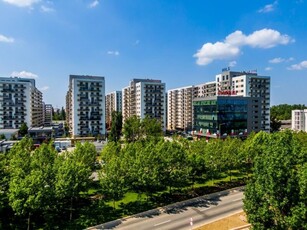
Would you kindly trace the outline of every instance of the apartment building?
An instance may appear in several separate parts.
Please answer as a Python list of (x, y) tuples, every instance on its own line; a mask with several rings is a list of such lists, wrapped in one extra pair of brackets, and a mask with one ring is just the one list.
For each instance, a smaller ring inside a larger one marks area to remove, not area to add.
[(295, 131), (303, 131), (307, 132), (307, 109), (303, 109), (305, 110), (292, 110), (291, 125), (291, 129)]
[(166, 127), (166, 104), (165, 83), (162, 83), (161, 80), (145, 79), (133, 79), (128, 87), (123, 88), (122, 93), (122, 108), (123, 118), (124, 122), (128, 117), (135, 115), (141, 118), (145, 118), (147, 116), (158, 119), (161, 123), (164, 131)]
[(210, 82), (201, 84), (168, 90), (168, 98), (167, 107), (168, 111), (167, 122), (167, 130), (192, 130), (193, 124), (193, 112), (192, 103), (194, 99), (206, 97), (212, 97), (216, 96), (216, 82)]
[(72, 137), (95, 135), (105, 135), (105, 81), (104, 77), (98, 76), (76, 75), (69, 75), (69, 88), (66, 97), (66, 111), (67, 117), (66, 121), (68, 125)]
[(110, 127), (111, 122), (112, 118), (112, 112), (115, 111), (121, 112), (122, 110), (122, 91), (115, 91), (106, 95), (106, 121), (107, 127)]
[(43, 104), (44, 109), (43, 111), (44, 117), (43, 115), (44, 122), (44, 126), (51, 126), (52, 124), (52, 105), (50, 104)]
[(167, 129), (170, 130), (191, 130), (192, 128), (192, 108), (193, 90), (193, 86), (188, 86), (186, 87), (185, 87), (169, 90), (167, 96), (168, 94), (167, 119)]
[(34, 79), (22, 78), (14, 77), (4, 78), (0, 78), (0, 129), (19, 129), (22, 123), (26, 123), (28, 127), (38, 127), (44, 125), (43, 116), (43, 108), (42, 93), (36, 88)]

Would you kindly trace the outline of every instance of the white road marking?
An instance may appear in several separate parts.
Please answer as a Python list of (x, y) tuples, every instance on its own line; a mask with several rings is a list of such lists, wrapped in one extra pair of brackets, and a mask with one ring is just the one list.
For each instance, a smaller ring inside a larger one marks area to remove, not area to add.
[(210, 209), (212, 207), (208, 207), (206, 208), (200, 209), (200, 211), (204, 211)]
[(231, 201), (235, 202), (243, 199), (241, 198), (237, 199)]
[(158, 226), (169, 222), (172, 220), (168, 220), (154, 225), (154, 226)]

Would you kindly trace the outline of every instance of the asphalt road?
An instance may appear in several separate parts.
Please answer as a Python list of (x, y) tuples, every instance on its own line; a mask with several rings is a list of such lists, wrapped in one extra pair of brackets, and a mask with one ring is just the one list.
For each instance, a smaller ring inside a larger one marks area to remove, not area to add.
[(243, 196), (243, 191), (233, 191), (226, 194), (217, 196), (204, 200), (190, 204), (184, 205), (180, 204), (180, 206), (172, 205), (162, 210), (154, 210), (141, 214), (136, 217), (132, 217), (127, 219), (114, 221), (109, 225), (104, 225), (91, 229), (105, 229), (128, 230), (146, 230), (150, 229), (169, 230), (189, 230), (197, 227), (240, 211), (242, 210), (243, 204), (242, 200)]

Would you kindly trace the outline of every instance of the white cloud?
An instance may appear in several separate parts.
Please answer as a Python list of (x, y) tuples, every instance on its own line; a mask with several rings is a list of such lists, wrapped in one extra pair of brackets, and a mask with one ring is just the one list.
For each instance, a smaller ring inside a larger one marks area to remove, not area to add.
[(89, 4), (89, 8), (94, 8), (98, 6), (99, 5), (99, 1), (98, 0), (94, 0), (93, 2)]
[(283, 35), (279, 32), (275, 30), (265, 28), (261, 30), (255, 31), (250, 35), (246, 35), (241, 31), (236, 31), (230, 34), (226, 37), (224, 41), (220, 42), (212, 43), (206, 43), (194, 55), (197, 59), (197, 64), (202, 65), (206, 65), (210, 63), (215, 60), (222, 60), (231, 58), (235, 57), (240, 54), (240, 48), (244, 46), (249, 46), (255, 48), (261, 48), (265, 49), (274, 47), (278, 45), (285, 45), (289, 43), (295, 41), (291, 37), (285, 34)]
[(295, 58), (291, 57), (287, 59), (279, 57), (277, 58), (276, 58), (269, 60), (269, 63), (278, 64), (276, 63), (289, 62), (295, 60), (293, 59)]
[(14, 77), (29, 78), (38, 78), (38, 75), (35, 74), (30, 72), (24, 71), (19, 72), (15, 71), (11, 73), (11, 76)]
[(228, 66), (231, 67), (232, 67), (236, 66), (237, 62), (236, 61), (233, 61), (229, 62)]
[(260, 13), (266, 13), (271, 12), (275, 10), (278, 4), (278, 1), (275, 1), (271, 4), (265, 5), (264, 7), (257, 11)]
[(272, 64), (280, 63), (285, 61), (285, 59), (283, 58), (277, 57), (279, 58), (276, 58), (269, 60), (269, 63), (274, 63)]
[(254, 32), (250, 35), (246, 36), (246, 44), (252, 46), (252, 47), (267, 48), (271, 48), (277, 45), (285, 45), (291, 42), (292, 42), (296, 41), (290, 37), (286, 34), (282, 35), (278, 31), (270, 29), (264, 29)]
[(210, 63), (215, 60), (221, 60), (231, 58), (236, 56), (239, 54), (240, 50), (238, 47), (232, 46), (229, 44), (221, 42), (217, 42), (213, 44), (212, 43), (208, 43), (204, 44), (200, 50), (193, 56), (197, 58), (197, 64), (200, 65), (206, 65)]
[(41, 7), (41, 11), (43, 12), (50, 13), (55, 11), (55, 9), (54, 8), (43, 5)]
[(49, 86), (44, 86), (38, 89), (41, 91), (47, 91), (49, 88)]
[(108, 51), (107, 54), (117, 56), (120, 54), (119, 51)]
[(21, 7), (30, 7), (34, 4), (40, 2), (40, 0), (1, 0), (3, 1), (16, 6)]
[(266, 67), (265, 70), (268, 71), (272, 70), (272, 67)]
[(289, 67), (287, 68), (290, 70), (298, 70), (307, 69), (307, 60), (303, 61), (297, 64), (292, 65)]
[(11, 43), (15, 42), (14, 41), (14, 39), (9, 37), (7, 37), (3, 35), (0, 34), (0, 42)]

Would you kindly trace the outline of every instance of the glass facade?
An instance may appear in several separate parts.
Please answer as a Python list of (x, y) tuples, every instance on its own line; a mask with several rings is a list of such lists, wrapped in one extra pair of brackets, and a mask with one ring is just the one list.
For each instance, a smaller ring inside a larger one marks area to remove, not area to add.
[(194, 118), (194, 130), (203, 130), (204, 134), (208, 129), (211, 134), (218, 133), (225, 134), (223, 133), (232, 134), (230, 133), (237, 134), (243, 132), (247, 129), (248, 105), (248, 100), (243, 98), (228, 98), (218, 97), (217, 99), (211, 100), (199, 100), (193, 102)]

